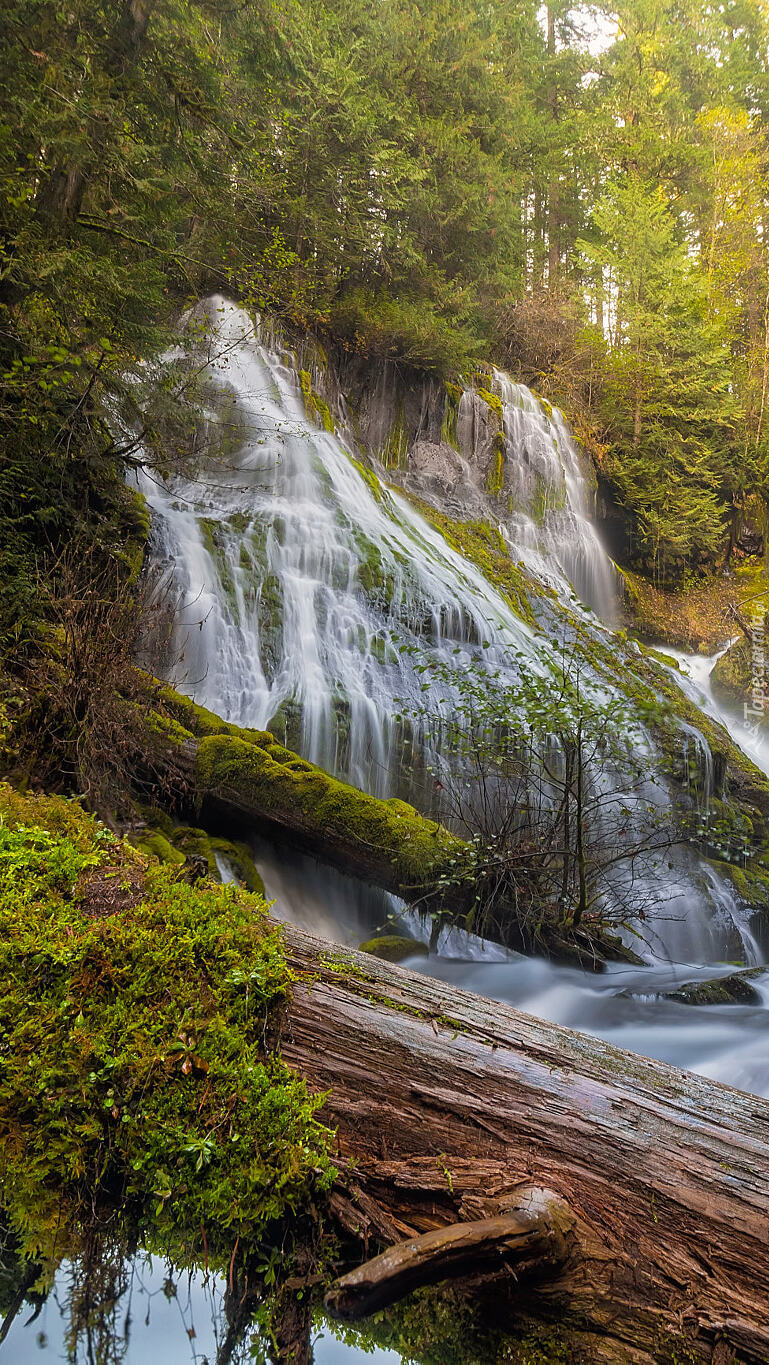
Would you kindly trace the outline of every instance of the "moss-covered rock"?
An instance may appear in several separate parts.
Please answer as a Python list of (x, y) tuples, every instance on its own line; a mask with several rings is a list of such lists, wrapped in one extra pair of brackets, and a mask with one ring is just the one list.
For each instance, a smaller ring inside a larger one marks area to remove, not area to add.
[(145, 854), (155, 858), (162, 863), (177, 864), (183, 864), (186, 859), (184, 853), (174, 847), (167, 837), (159, 831), (155, 830), (134, 841), (136, 847)]
[(209, 842), (212, 850), (224, 859), (232, 870), (236, 880), (248, 890), (264, 897), (265, 891), (263, 880), (256, 866), (250, 849), (245, 843), (232, 841), (218, 837), (211, 837)]
[(191, 826), (180, 825), (174, 830), (173, 843), (175, 848), (185, 859), (192, 858), (204, 861), (210, 874), (214, 875), (218, 880), (215, 857), (208, 834), (203, 829)]
[(389, 962), (398, 963), (411, 956), (429, 956), (429, 946), (422, 941), (399, 935), (390, 934), (376, 937), (360, 944), (360, 951), (364, 952)]
[(684, 1004), (701, 1006), (737, 1004), (757, 1005), (761, 1003), (763, 997), (750, 982), (763, 972), (764, 968), (757, 968), (710, 980), (690, 983), (673, 992), (668, 993), (667, 998)]
[[(711, 685), (714, 696), (725, 705), (741, 710), (744, 704), (752, 704), (753, 671), (751, 646), (746, 639), (740, 637), (716, 662), (710, 676)], [(757, 718), (763, 724), (769, 724), (769, 704)]]

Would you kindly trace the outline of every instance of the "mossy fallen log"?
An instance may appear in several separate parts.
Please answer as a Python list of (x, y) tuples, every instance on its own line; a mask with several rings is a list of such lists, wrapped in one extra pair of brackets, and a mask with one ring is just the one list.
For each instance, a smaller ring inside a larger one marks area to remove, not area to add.
[[(430, 1233), (502, 1217), (531, 1186), (554, 1192), (571, 1213), (567, 1255), (542, 1274), (518, 1283), (515, 1269), (463, 1260), (459, 1273), (511, 1331), (524, 1319), (531, 1323), (531, 1355), (505, 1359), (734, 1364), (769, 1360), (769, 1262), (765, 1254), (769, 1218), (769, 1102), (638, 1056), (382, 961), (327, 944), (289, 926), (284, 934), (289, 963), (297, 976), (281, 1031), (281, 1055), (314, 1089), (328, 1094), (321, 1116), (337, 1130), (339, 1180), (329, 1199), (331, 1210), (350, 1235), (373, 1251)], [(340, 1283), (334, 1305), (356, 1312), (355, 1285), (386, 1286), (377, 1266)], [(550, 1356), (544, 1348), (556, 1322), (560, 1353)]]
[[(437, 823), (399, 799), (378, 799), (341, 781), (284, 747), (271, 733), (237, 728), (166, 687), (158, 694), (162, 709), (154, 713), (153, 726), (160, 748), (168, 754), (169, 768), (183, 774), (187, 788), (185, 801), (214, 822), (234, 819), (285, 840), (345, 873), (389, 891), (430, 912), (439, 911), (461, 922), (476, 900), (474, 848)], [(640, 961), (617, 937), (594, 925), (588, 931), (572, 930), (543, 914), (534, 927), (513, 905), (497, 914), (489, 933), (510, 948), (547, 955), (600, 970), (607, 960)]]
[[(111, 1227), (116, 1196), (190, 1257), (224, 1273), (237, 1303), (247, 1301), (249, 1268), (265, 1263), (259, 1239), (286, 1216), (347, 1237), (348, 1263), (337, 1266), (349, 1311), (437, 1281), (433, 1294), (462, 1293), (464, 1313), (494, 1321), (502, 1343), (479, 1358), (528, 1365), (537, 1360), (637, 1362), (765, 1362), (769, 1357), (769, 1103), (519, 1013), (513, 1009), (267, 920), (263, 903), (239, 888), (186, 883), (176, 870), (141, 857), (70, 802), (0, 790), (4, 991), (0, 1185), (27, 1257), (57, 1262), (67, 1228), (90, 1246), (97, 1198)], [(307, 1305), (307, 1288), (319, 1281), (298, 1261), (283, 1286), (286, 1307)], [(310, 1360), (311, 1313), (303, 1308), (284, 1340), (303, 1332), (304, 1355), (278, 1349), (275, 1360)], [(387, 1261), (361, 1267), (353, 1281), (343, 1273), (387, 1247)]]

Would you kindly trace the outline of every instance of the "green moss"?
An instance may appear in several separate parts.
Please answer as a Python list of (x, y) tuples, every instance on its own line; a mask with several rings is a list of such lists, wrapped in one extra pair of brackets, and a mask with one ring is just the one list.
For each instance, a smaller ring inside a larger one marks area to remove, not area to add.
[(180, 737), (190, 737), (203, 738), (210, 735), (230, 734), (250, 738), (255, 742), (270, 743), (273, 737), (269, 732), (241, 728), (224, 721), (216, 714), (165, 684), (159, 684), (153, 699), (173, 721), (177, 723)]
[(386, 568), (381, 551), (375, 542), (360, 532), (356, 536), (356, 546), (358, 553), (357, 580), (371, 603), (386, 612), (391, 608), (394, 596), (395, 584), (392, 576)]
[(495, 438), (492, 454), (492, 459), (486, 479), (486, 491), (492, 496), (498, 496), (502, 491), (504, 482), (505, 452), (505, 442), (503, 436), (499, 435)]
[(765, 852), (762, 858), (754, 858), (746, 866), (738, 866), (723, 860), (714, 862), (720, 873), (731, 881), (737, 893), (746, 905), (756, 911), (769, 912), (769, 869), (764, 862)]
[(265, 892), (263, 880), (257, 868), (250, 850), (246, 844), (239, 842), (234, 842), (218, 837), (212, 837), (209, 842), (213, 851), (221, 855), (229, 864), (237, 880), (249, 891), (257, 893), (264, 898)]
[(426, 886), (451, 856), (459, 859), (466, 849), (462, 842), (403, 802), (379, 800), (339, 781), (276, 744), (270, 749), (225, 736), (213, 736), (200, 743), (197, 760), (197, 779), (202, 792), (225, 786), (243, 793), (251, 804), (269, 817), (271, 811), (290, 811), (305, 828), (332, 833), (336, 843), (348, 846), (365, 860), (374, 853), (388, 859), (399, 885), (407, 890)]
[(673, 656), (646, 645), (641, 644), (640, 647), (644, 655), (649, 658), (653, 659), (657, 662), (681, 672), (681, 666), (678, 660)]
[(215, 859), (208, 834), (202, 829), (190, 826), (179, 825), (175, 829), (173, 835), (173, 846), (185, 857), (195, 857), (205, 860), (208, 868), (208, 872), (218, 878)]
[(397, 963), (410, 956), (419, 955), (429, 956), (428, 945), (419, 940), (393, 934), (377, 936), (360, 944), (359, 950), (386, 961)]
[(478, 397), (482, 399), (492, 411), (501, 427), (503, 420), (503, 409), (502, 402), (499, 396), (484, 387), (477, 386), (476, 390)]
[(270, 737), (293, 750), (297, 749), (301, 743), (302, 731), (302, 707), (294, 698), (287, 698), (279, 707), (269, 722)]
[(350, 461), (369, 488), (378, 503), (383, 503), (386, 499), (386, 493), (376, 474), (359, 460), (351, 455), (347, 455)]
[(389, 468), (400, 467), (405, 464), (408, 450), (408, 432), (406, 427), (403, 403), (399, 401), (397, 407), (395, 419), (388, 433), (381, 455), (382, 463)]
[(214, 564), (220, 584), (229, 606), (233, 619), (237, 619), (237, 593), (230, 565), (224, 531), (221, 523), (209, 518), (199, 518), (198, 521), (204, 544)]
[(512, 561), (501, 533), (497, 528), (484, 521), (462, 522), (455, 521), (417, 497), (402, 490), (425, 519), (438, 530), (453, 549), (474, 564), (501, 594), (511, 608), (527, 625), (534, 626), (535, 620), (528, 594), (535, 592), (540, 595), (555, 595), (540, 584), (534, 585), (523, 569)]
[[(52, 1255), (62, 1224), (91, 1216), (94, 1204), (116, 1192), (151, 1215), (156, 1228), (183, 1233), (189, 1247), (216, 1253), (235, 1236), (257, 1240), (269, 1224), (306, 1206), (332, 1177), (327, 1135), (314, 1118), (319, 1104), (289, 1070), (263, 1052), (265, 1019), (286, 992), (288, 974), (279, 934), (267, 920), (262, 900), (231, 885), (188, 886), (173, 867), (148, 862), (68, 801), (23, 797), (0, 785), (0, 968), (4, 985), (0, 1001), (0, 1198), (25, 1254)], [(133, 890), (125, 909), (116, 909), (115, 891)]]
[(538, 478), (535, 488), (530, 510), (532, 518), (539, 524), (543, 523), (548, 512), (563, 509), (566, 505), (566, 490), (563, 482), (557, 485), (548, 483)]
[(145, 854), (155, 858), (162, 863), (181, 864), (185, 863), (185, 854), (174, 847), (170, 841), (160, 831), (155, 831), (136, 841), (136, 847)]
[(128, 571), (128, 582), (131, 586), (136, 583), (142, 570), (150, 526), (150, 512), (143, 494), (137, 489), (126, 486), (122, 491), (119, 509), (119, 517), (121, 525), (121, 550), (118, 557), (122, 557)]
[(312, 380), (309, 371), (302, 369), (299, 373), (300, 386), (306, 409), (309, 415), (329, 433), (333, 433), (335, 429), (334, 421), (327, 403), (312, 387)]
[(459, 408), (463, 392), (461, 386), (446, 380), (444, 387), (446, 396), (444, 414), (441, 431), (441, 441), (458, 449), (458, 437), (457, 428)]
[(259, 629), (259, 652), (262, 669), (268, 682), (272, 682), (281, 664), (283, 655), (283, 628), (284, 610), (283, 589), (280, 579), (274, 573), (265, 573), (258, 588), (256, 611)]
[[(718, 699), (729, 705), (737, 706), (741, 709), (744, 703), (750, 702), (753, 679), (752, 653), (750, 644), (742, 637), (732, 645), (717, 661), (710, 675), (713, 692)], [(769, 704), (760, 718), (760, 725), (769, 725)], [(769, 680), (762, 678), (762, 682)]]

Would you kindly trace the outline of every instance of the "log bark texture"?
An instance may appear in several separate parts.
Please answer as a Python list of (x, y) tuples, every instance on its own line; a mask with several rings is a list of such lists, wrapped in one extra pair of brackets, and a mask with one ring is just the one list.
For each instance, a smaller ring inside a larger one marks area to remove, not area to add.
[(554, 1191), (574, 1216), (561, 1268), (517, 1294), (514, 1276), (502, 1272), (511, 1312), (563, 1323), (584, 1353), (572, 1359), (626, 1362), (769, 1362), (769, 1102), (627, 1052), (412, 972), (327, 943), (287, 926), (285, 933), (289, 962), (297, 975), (282, 1027), (281, 1054), (316, 1090), (329, 1091), (324, 1117), (337, 1129), (341, 1178), (330, 1199), (336, 1219), (370, 1251), (453, 1224), (501, 1217), (515, 1206), (523, 1186)]

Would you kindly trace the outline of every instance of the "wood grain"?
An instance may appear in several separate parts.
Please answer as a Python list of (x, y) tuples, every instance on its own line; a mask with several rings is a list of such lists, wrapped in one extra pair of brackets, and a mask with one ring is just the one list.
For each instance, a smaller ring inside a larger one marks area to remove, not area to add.
[(283, 1026), (282, 1055), (316, 1089), (330, 1092), (323, 1113), (335, 1128), (344, 1172), (332, 1201), (340, 1223), (373, 1248), (435, 1228), (502, 1215), (524, 1183), (553, 1190), (576, 1217), (574, 1251), (558, 1277), (527, 1292), (527, 1306), (596, 1333), (608, 1350), (595, 1359), (769, 1361), (769, 1104), (764, 1100), (634, 1054), (370, 957), (331, 945), (288, 926), (285, 931), (287, 954), (297, 976)]

